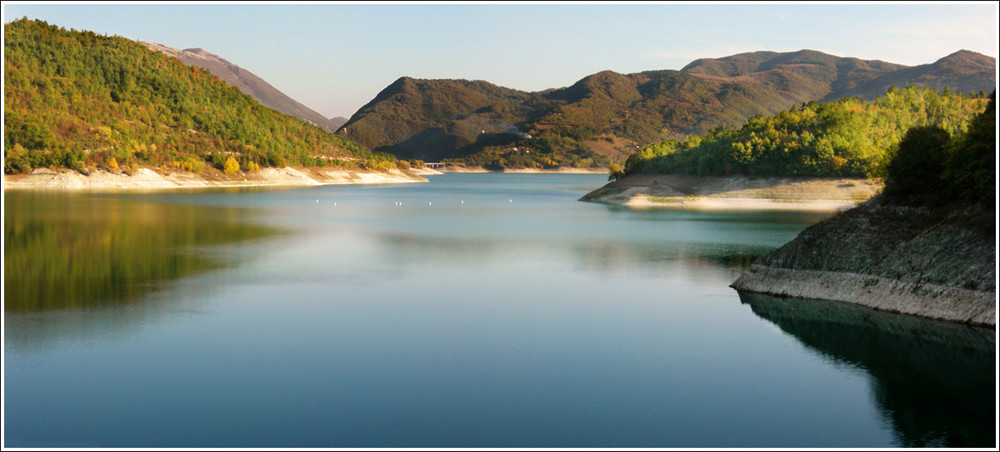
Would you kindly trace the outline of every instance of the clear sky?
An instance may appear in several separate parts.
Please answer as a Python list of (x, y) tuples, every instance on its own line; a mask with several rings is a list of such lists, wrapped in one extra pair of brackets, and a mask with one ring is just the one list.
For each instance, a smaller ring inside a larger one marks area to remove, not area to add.
[(910, 66), (931, 63), (962, 48), (995, 57), (998, 49), (998, 7), (996, 2), (898, 3), (533, 3), (280, 3), (138, 3), (132, 4), (3, 2), (3, 23), (25, 16), (59, 26), (163, 44), (180, 49), (200, 47), (254, 73), (289, 96), (328, 117), (349, 116), (400, 76), (481, 80), (528, 92), (568, 86), (585, 76), (604, 70), (626, 73), (660, 69), (679, 69), (695, 59), (762, 50), (783, 52), (810, 49), (844, 57), (881, 60)]

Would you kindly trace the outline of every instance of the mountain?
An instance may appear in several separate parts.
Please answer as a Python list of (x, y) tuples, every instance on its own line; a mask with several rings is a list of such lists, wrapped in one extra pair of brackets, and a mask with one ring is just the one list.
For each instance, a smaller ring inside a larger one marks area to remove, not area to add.
[(995, 88), (996, 68), (996, 60), (971, 51), (961, 50), (945, 57), (933, 63), (904, 68), (884, 74), (865, 83), (861, 83), (836, 91), (836, 97), (829, 96), (823, 101), (848, 96), (858, 96), (868, 99), (881, 95), (890, 86), (903, 87), (913, 85), (932, 88), (938, 91), (947, 89), (957, 92), (982, 91), (989, 92)]
[(4, 173), (24, 173), (40, 167), (68, 167), (85, 173), (94, 167), (134, 171), (141, 166), (200, 172), (214, 167), (233, 174), (234, 165), (250, 170), (267, 166), (377, 166), (394, 162), (389, 156), (373, 155), (365, 147), (294, 117), (268, 108), (203, 68), (191, 66), (128, 39), (66, 29), (40, 21), (20, 19), (4, 25)]
[(345, 124), (350, 119), (348, 118), (342, 117), (338, 116), (338, 117), (331, 118), (329, 119), (331, 123), (335, 126), (334, 130), (338, 129)]
[(225, 81), (236, 87), (242, 92), (252, 97), (265, 106), (299, 118), (332, 132), (336, 131), (342, 124), (327, 118), (292, 99), (254, 74), (216, 55), (199, 48), (180, 50), (160, 44), (139, 41), (147, 47), (178, 59), (186, 64), (203, 68)]
[(599, 165), (622, 160), (640, 146), (702, 133), (720, 127), (739, 128), (750, 116), (775, 114), (802, 103), (858, 96), (871, 99), (886, 92), (892, 86), (904, 87), (911, 84), (939, 89), (947, 87), (957, 91), (993, 91), (995, 84), (995, 58), (963, 50), (930, 64), (911, 67), (881, 61), (839, 57), (812, 50), (792, 52), (752, 52), (714, 59), (698, 59), (680, 70), (656, 70), (624, 75), (606, 70), (586, 77), (569, 87), (527, 93), (479, 81), (398, 79), (358, 112), (337, 132), (371, 148), (404, 157), (431, 160), (451, 158), (463, 163), (502, 167), (535, 166)]
[(528, 93), (500, 87), (483, 81), (449, 80), (424, 80), (402, 77), (385, 88), (371, 101), (360, 109), (337, 133), (357, 141), (369, 143), (368, 148), (383, 150), (391, 149), (393, 154), (407, 158), (419, 158), (427, 160), (456, 157), (473, 152), (487, 143), (495, 142), (497, 136), (507, 135), (513, 123), (523, 119), (530, 110), (527, 106), (531, 98)]

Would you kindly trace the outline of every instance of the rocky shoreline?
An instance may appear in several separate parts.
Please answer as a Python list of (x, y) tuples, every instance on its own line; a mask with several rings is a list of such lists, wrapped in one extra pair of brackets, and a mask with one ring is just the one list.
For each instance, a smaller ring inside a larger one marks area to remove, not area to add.
[(835, 212), (848, 209), (876, 195), (882, 189), (881, 181), (871, 179), (748, 177), (743, 176), (721, 177), (676, 175), (632, 175), (610, 183), (581, 197), (581, 201), (620, 205), (636, 208), (675, 208), (693, 210), (783, 210)]
[(756, 260), (749, 271), (730, 285), (736, 290), (785, 297), (839, 301), (861, 305), (880, 311), (899, 313), (984, 327), (996, 327), (996, 237), (975, 224), (976, 212), (932, 212), (925, 208), (911, 208), (885, 204), (879, 196), (851, 210), (807, 228), (791, 242)]
[(66, 169), (37, 168), (28, 174), (4, 175), (3, 189), (50, 190), (153, 190), (184, 188), (262, 186), (273, 187), (357, 184), (386, 184), (428, 182), (424, 175), (441, 174), (440, 172), (428, 169), (405, 171), (395, 169), (383, 172), (359, 170), (318, 168), (285, 168), (267, 168), (236, 175), (227, 175), (221, 172), (207, 173), (196, 173), (181, 171), (164, 171), (151, 168), (138, 168), (130, 174), (122, 171), (113, 172), (101, 169), (95, 169), (86, 174)]

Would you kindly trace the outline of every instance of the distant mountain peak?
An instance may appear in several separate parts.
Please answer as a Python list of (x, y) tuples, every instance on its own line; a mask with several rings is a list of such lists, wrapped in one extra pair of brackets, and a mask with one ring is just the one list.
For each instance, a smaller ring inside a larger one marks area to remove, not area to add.
[(149, 48), (174, 57), (186, 64), (201, 67), (208, 70), (218, 77), (236, 87), (242, 92), (252, 97), (265, 106), (299, 118), (331, 132), (336, 131), (340, 125), (289, 97), (256, 75), (216, 55), (201, 48), (192, 48), (181, 50), (160, 44), (139, 41), (144, 45)]

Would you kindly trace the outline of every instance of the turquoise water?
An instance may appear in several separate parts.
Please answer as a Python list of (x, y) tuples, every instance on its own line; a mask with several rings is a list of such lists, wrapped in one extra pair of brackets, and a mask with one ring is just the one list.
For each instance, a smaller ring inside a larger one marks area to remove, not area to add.
[(600, 175), (445, 174), (420, 184), (122, 194), (60, 194), (5, 193), (4, 397), (5, 447), (993, 447), (995, 440), (995, 332), (885, 315), (814, 316), (831, 310), (824, 305), (783, 303), (739, 294), (727, 287), (752, 261), (824, 216), (804, 213), (709, 213), (631, 209), (576, 201), (606, 180)]

